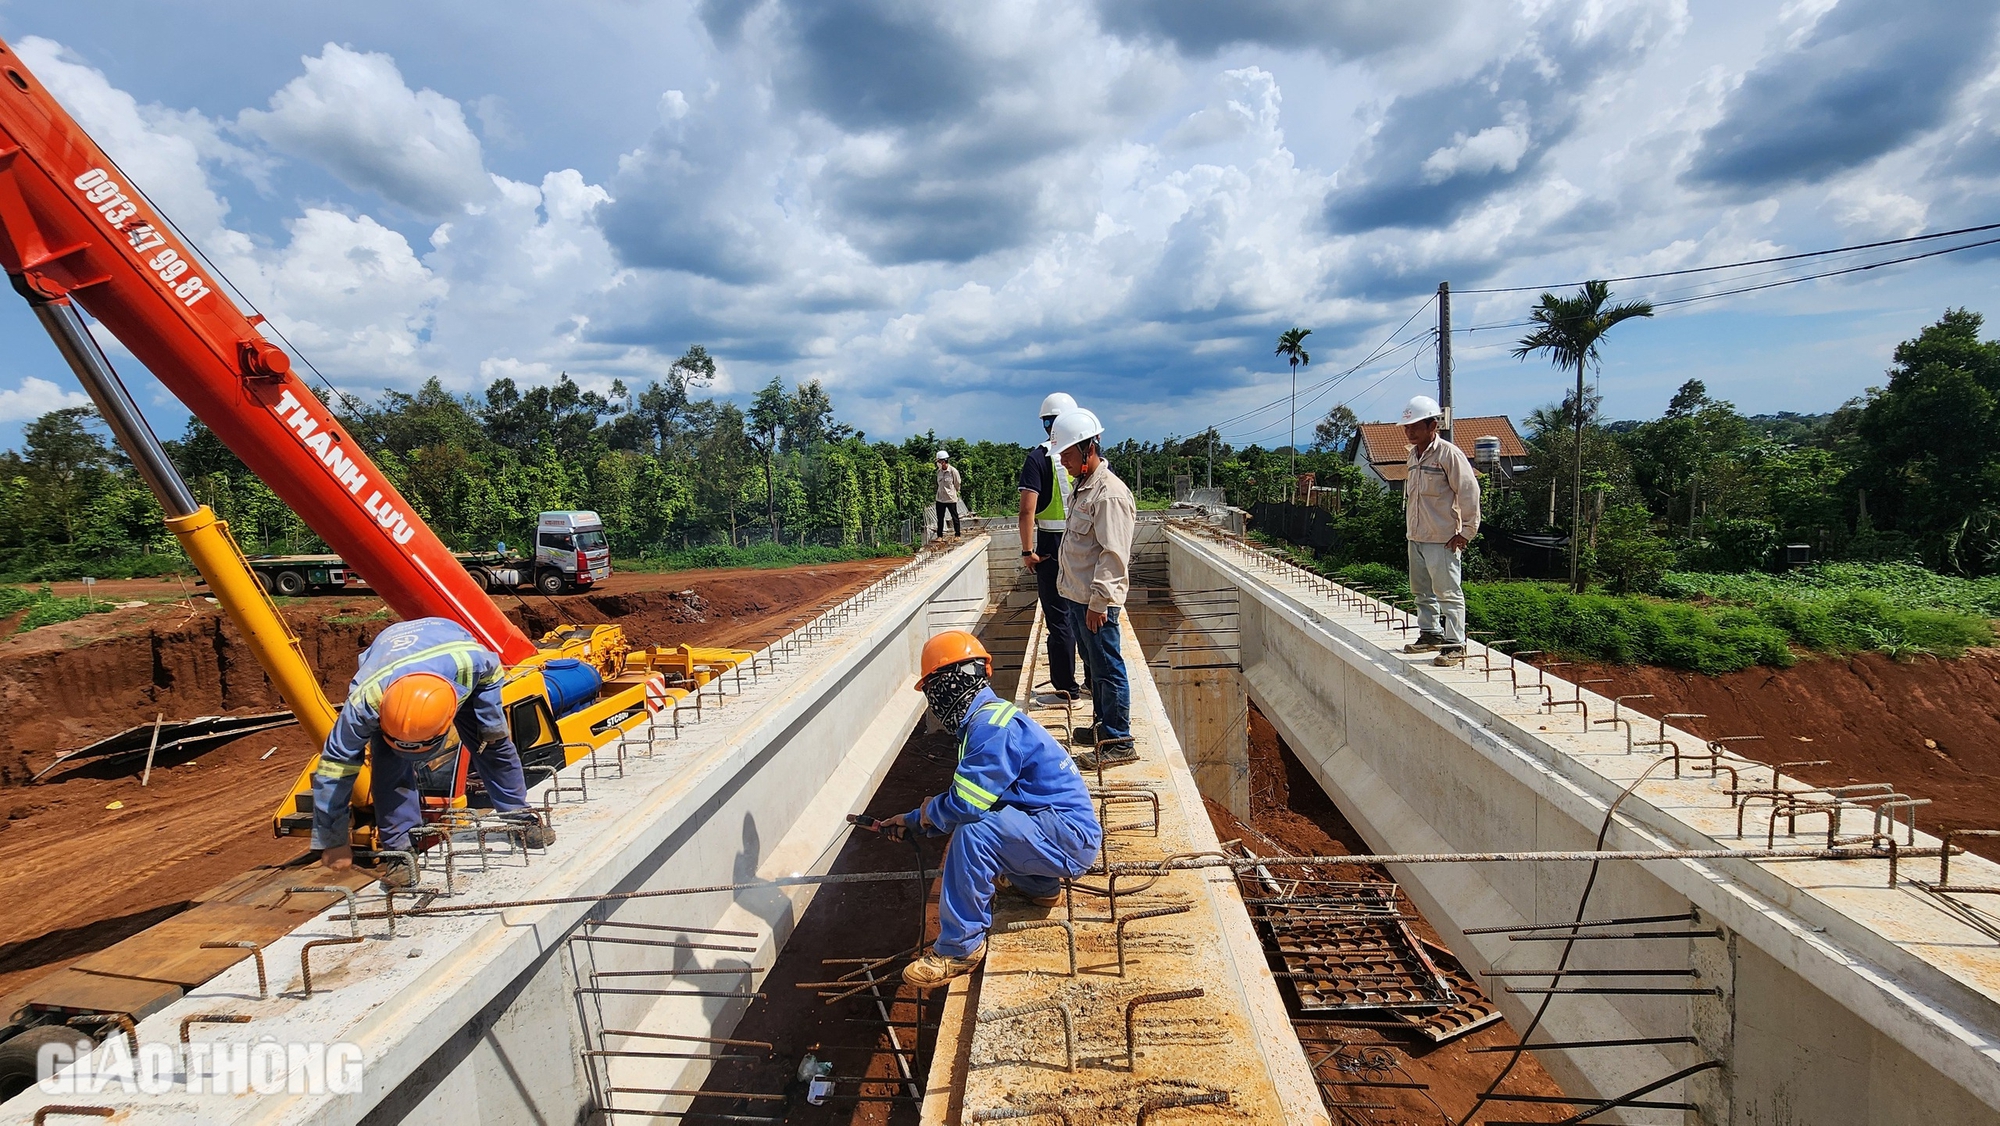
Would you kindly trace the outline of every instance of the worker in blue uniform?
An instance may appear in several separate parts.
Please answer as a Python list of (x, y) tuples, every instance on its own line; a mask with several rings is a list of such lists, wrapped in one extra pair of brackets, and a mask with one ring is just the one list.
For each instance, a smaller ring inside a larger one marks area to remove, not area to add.
[[(421, 784), (454, 790), (460, 748), (466, 748), (497, 814), (514, 814), (524, 823), (529, 846), (546, 847), (555, 834), (534, 818), (527, 801), (521, 759), (509, 732), (500, 699), (504, 670), (498, 655), (477, 642), (469, 631), (448, 619), (432, 617), (398, 623), (385, 629), (364, 652), (337, 721), (327, 739), (313, 777), (313, 847), (321, 851), (321, 864), (336, 871), (351, 868), (350, 805), (355, 780), (372, 751), (371, 791), (379, 851), (406, 850), (422, 818)], [(415, 876), (398, 860), (385, 870), (384, 884), (408, 886)]]
[(912, 830), (952, 837), (942, 870), (939, 935), (928, 952), (904, 969), (903, 979), (922, 988), (936, 987), (971, 971), (983, 958), (996, 889), (1004, 887), (1045, 908), (1058, 902), (1062, 879), (1082, 875), (1098, 857), (1104, 836), (1084, 782), (1070, 756), (1041, 725), (991, 691), (991, 656), (972, 634), (956, 629), (932, 637), (923, 648), (919, 686), (934, 716), (959, 737), (958, 760), (950, 790), (884, 822), (891, 836)]

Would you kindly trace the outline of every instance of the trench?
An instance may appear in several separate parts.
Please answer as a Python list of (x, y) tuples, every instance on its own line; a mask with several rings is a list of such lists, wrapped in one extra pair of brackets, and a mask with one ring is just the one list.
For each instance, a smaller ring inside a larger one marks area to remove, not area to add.
[[(1302, 992), (1278, 940), (1287, 920), (1259, 921), (1258, 932), (1327, 1111), (1337, 1125), (1467, 1122), (1483, 1091), (1543, 1103), (1494, 1099), (1479, 1107), (1478, 1121), (1560, 1122), (1574, 1113), (1558, 1083), (1532, 1057), (1504, 1051), (1521, 1042), (1516, 1030), (1483, 995), (1481, 983), (1457, 962), (1439, 932), (1381, 866), (1356, 864), (1316, 869), (1275, 864), (1241, 877), (1244, 899), (1268, 918), (1289, 902), (1351, 890), (1394, 904), (1418, 942), (1467, 1002), (1456, 1016), (1423, 1022), (1383, 1009), (1357, 1008), (1336, 1015), (1308, 1008), (1311, 993)], [(1129, 603), (1145, 654), (1199, 783), (1217, 836), (1240, 852), (1265, 856), (1326, 856), (1373, 852), (1250, 696), (1238, 662), (1234, 594), (1217, 591), (1170, 591), (1161, 571), (1135, 567), (1135, 588)]]

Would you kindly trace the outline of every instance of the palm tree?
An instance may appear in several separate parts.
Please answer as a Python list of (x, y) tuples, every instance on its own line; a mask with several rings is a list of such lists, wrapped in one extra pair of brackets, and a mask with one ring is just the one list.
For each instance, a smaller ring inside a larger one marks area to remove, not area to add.
[(1529, 315), (1536, 328), (1521, 339), (1511, 353), (1520, 360), (1538, 351), (1545, 353), (1552, 365), (1565, 372), (1573, 367), (1578, 375), (1572, 413), (1574, 423), (1572, 521), (1570, 528), (1570, 586), (1580, 592), (1581, 486), (1585, 408), (1584, 380), (1586, 367), (1601, 362), (1599, 347), (1608, 330), (1626, 319), (1653, 316), (1652, 303), (1643, 300), (1606, 307), (1612, 295), (1607, 282), (1594, 280), (1585, 282), (1574, 296), (1562, 297), (1545, 291)]
[(1303, 344), (1304, 338), (1312, 333), (1311, 329), (1292, 328), (1283, 333), (1279, 339), (1274, 354), (1288, 359), (1292, 370), (1292, 381), (1290, 463), (1292, 475), (1296, 480), (1296, 413), (1297, 371), (1300, 366), (1309, 366), (1310, 357)]

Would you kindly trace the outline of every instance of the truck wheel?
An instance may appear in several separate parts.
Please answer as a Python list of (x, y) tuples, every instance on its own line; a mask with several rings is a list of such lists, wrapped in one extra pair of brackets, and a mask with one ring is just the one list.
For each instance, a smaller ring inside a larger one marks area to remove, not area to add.
[(483, 569), (475, 569), (469, 572), (475, 584), (482, 592), (491, 593), (494, 586), (490, 573)]
[(273, 589), (276, 594), (287, 596), (298, 596), (304, 594), (307, 588), (307, 581), (303, 573), (290, 569), (279, 571), (273, 579)]
[(11, 1099), (37, 1083), (41, 1077), (37, 1072), (38, 1056), (43, 1047), (53, 1044), (68, 1044), (73, 1050), (73, 1058), (95, 1049), (95, 1042), (85, 1033), (64, 1025), (42, 1025), (23, 1032), (0, 1045), (0, 1101)]
[(561, 572), (552, 570), (541, 572), (536, 581), (536, 586), (539, 592), (545, 595), (553, 595), (563, 593), (566, 587), (565, 579)]

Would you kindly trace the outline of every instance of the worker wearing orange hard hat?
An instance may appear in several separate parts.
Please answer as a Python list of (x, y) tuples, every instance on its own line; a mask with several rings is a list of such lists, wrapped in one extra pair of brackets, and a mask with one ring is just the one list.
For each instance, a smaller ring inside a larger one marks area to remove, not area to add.
[[(350, 804), (355, 779), (372, 750), (371, 788), (379, 852), (408, 850), (412, 831), (421, 824), (423, 790), (455, 792), (461, 754), (467, 751), (496, 813), (521, 819), (529, 846), (544, 847), (555, 838), (529, 811), (520, 756), (508, 729), (500, 695), (504, 671), (499, 658), (459, 624), (443, 618), (423, 618), (391, 625), (364, 651), (339, 717), (324, 746), (313, 780), (313, 843), (326, 867), (339, 871), (351, 867)], [(408, 885), (416, 875), (396, 860), (382, 877), (385, 884)]]
[(950, 630), (931, 637), (922, 650), (918, 684), (935, 719), (959, 737), (957, 763), (950, 789), (882, 823), (893, 837), (910, 830), (952, 837), (942, 868), (938, 935), (930, 950), (903, 970), (904, 980), (926, 989), (970, 972), (982, 960), (995, 892), (1004, 885), (1031, 903), (1046, 907), (1056, 904), (1063, 879), (1082, 875), (1096, 861), (1104, 837), (1085, 784), (1072, 759), (1043, 726), (997, 696), (989, 685), (993, 659), (980, 642), (965, 630)]

